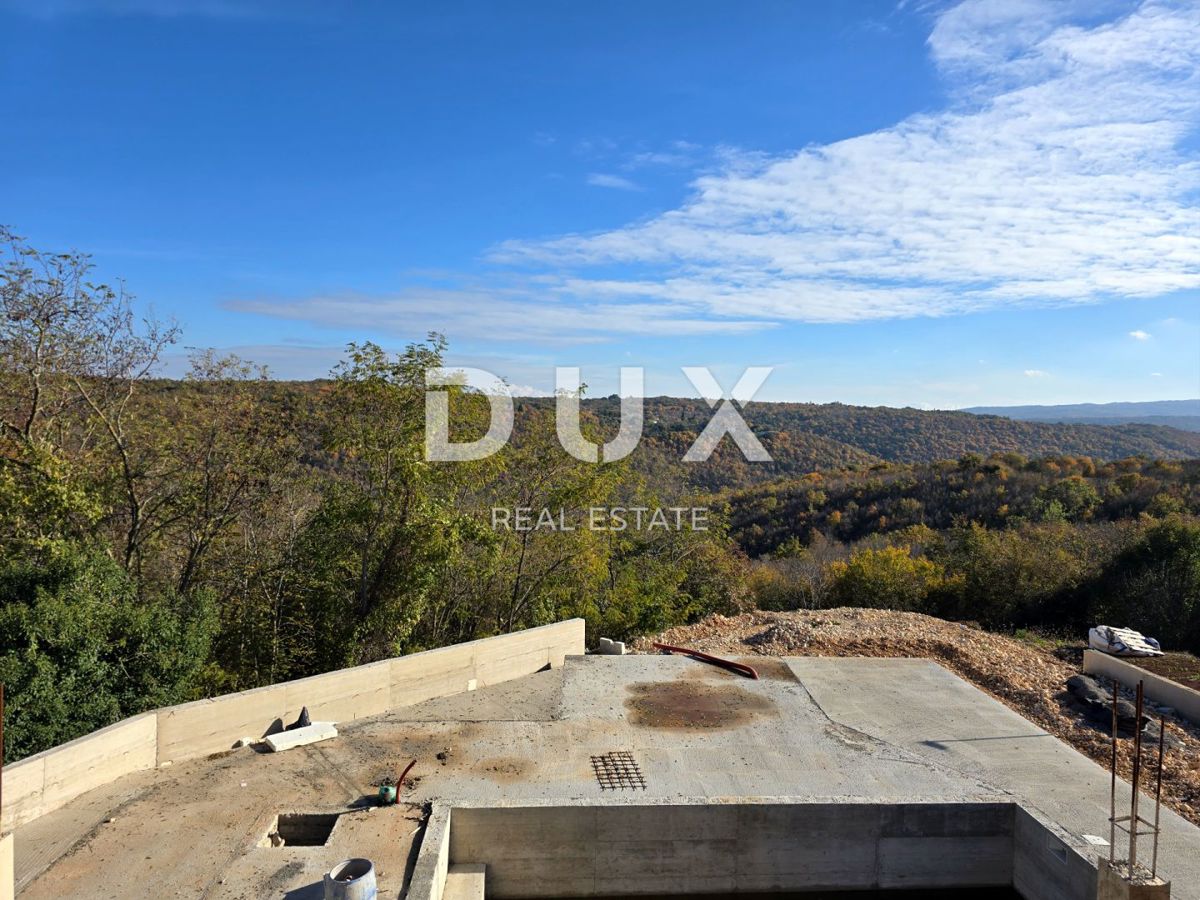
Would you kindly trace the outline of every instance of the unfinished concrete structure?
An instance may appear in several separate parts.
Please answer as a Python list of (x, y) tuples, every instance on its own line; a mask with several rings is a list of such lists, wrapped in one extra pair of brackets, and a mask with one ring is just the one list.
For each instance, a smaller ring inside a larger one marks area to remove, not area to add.
[[(322, 897), (322, 874), (347, 856), (373, 859), (381, 896), (433, 900), (780, 892), (966, 889), (1036, 899), (1097, 897), (1097, 860), (1109, 852), (1094, 837), (1108, 835), (1108, 772), (931, 661), (885, 659), (755, 658), (762, 678), (754, 682), (683, 657), (584, 655), (583, 622), (570, 622), (150, 714), (10, 767), (4, 778), (5, 822), (15, 825), (14, 878), (20, 897)], [(1200, 829), (1164, 809), (1160, 869), (1179, 898), (1200, 898)], [(278, 720), (289, 721), (303, 704), (315, 718), (338, 721), (338, 738), (276, 754), (229, 748), (243, 735), (258, 737)], [(415, 758), (418, 762), (397, 806), (375, 807), (376, 787)]]

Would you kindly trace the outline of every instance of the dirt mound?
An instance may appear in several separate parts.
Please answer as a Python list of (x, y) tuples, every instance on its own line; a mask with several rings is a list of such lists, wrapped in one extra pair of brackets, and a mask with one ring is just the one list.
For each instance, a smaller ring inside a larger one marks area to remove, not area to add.
[[(732, 617), (715, 615), (695, 625), (672, 628), (655, 637), (633, 642), (636, 652), (654, 652), (650, 641), (681, 645), (724, 655), (891, 657), (932, 658), (1107, 768), (1111, 744), (1105, 726), (1091, 720), (1066, 690), (1066, 680), (1079, 672), (1078, 665), (1055, 654), (1053, 647), (1043, 647), (964, 624), (954, 623), (915, 613), (846, 608), (783, 613), (755, 612)], [(1200, 728), (1168, 715), (1167, 731), (1173, 747), (1164, 766), (1163, 802), (1200, 826)], [(1131, 741), (1120, 741), (1119, 764), (1126, 779), (1131, 771)]]

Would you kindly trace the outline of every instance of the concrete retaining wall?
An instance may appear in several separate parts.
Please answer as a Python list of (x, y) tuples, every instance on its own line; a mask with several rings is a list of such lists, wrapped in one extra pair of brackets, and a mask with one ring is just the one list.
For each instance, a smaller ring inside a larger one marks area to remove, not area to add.
[(1097, 894), (1097, 871), (1088, 854), (1086, 845), (1036, 812), (1019, 806), (1015, 808), (1014, 832), (1013, 885), (1026, 900), (1094, 900)]
[(452, 808), (435, 804), (426, 823), (418, 856), (408, 890), (407, 897), (413, 900), (442, 900), (450, 863), (449, 858)]
[[(484, 863), (487, 867), (486, 895), (498, 898), (573, 897), (818, 890), (1008, 886), (1012, 883), (1014, 806), (1007, 803), (908, 804), (765, 802), (701, 805), (536, 806), (478, 808), (457, 806), (452, 811), (448, 864)], [(413, 900), (441, 900), (440, 894), (412, 890)]]
[(584, 620), (573, 620), (242, 692), (153, 711), (126, 720), (3, 768), (3, 811), (0, 833), (56, 809), (87, 791), (131, 773), (228, 749), (241, 737), (259, 738), (296, 718), (306, 704), (314, 720), (347, 721), (530, 674), (548, 665), (561, 667), (565, 656), (584, 653)]
[(1145, 696), (1156, 703), (1174, 708), (1179, 714), (1194, 723), (1200, 725), (1200, 692), (1171, 681), (1111, 655), (1089, 649), (1084, 651), (1084, 671), (1093, 674), (1101, 674), (1119, 681), (1124, 685), (1133, 686), (1140, 680), (1144, 682)]

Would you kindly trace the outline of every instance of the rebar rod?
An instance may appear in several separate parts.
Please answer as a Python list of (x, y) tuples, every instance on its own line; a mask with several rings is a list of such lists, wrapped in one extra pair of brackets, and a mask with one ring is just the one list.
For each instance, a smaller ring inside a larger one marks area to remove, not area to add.
[(1139, 680), (1136, 691), (1134, 734), (1134, 754), (1131, 787), (1130, 835), (1129, 844), (1129, 869), (1131, 878), (1137, 863), (1137, 841), (1139, 826), (1139, 801), (1141, 766), (1141, 722), (1144, 700), (1144, 682)]
[(1163, 766), (1165, 746), (1165, 715), (1160, 715), (1160, 732), (1156, 790), (1151, 873), (1152, 877), (1156, 876), (1158, 849), (1159, 842), (1161, 797)]
[(1120, 682), (1113, 678), (1112, 691), (1112, 711), (1110, 783), (1110, 863), (1115, 860), (1116, 821), (1116, 783), (1118, 752), (1118, 714), (1117, 701), (1120, 688)]

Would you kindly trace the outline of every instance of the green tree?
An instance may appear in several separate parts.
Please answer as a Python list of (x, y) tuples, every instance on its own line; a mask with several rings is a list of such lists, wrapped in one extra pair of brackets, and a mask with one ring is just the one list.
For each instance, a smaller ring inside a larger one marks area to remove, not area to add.
[(1072, 475), (1040, 489), (1036, 510), (1043, 521), (1054, 521), (1064, 518), (1070, 521), (1087, 520), (1101, 503), (1101, 497), (1093, 484), (1088, 480), (1078, 475)]
[[(425, 380), (427, 370), (442, 367), (445, 341), (433, 334), (427, 342), (411, 345), (394, 357), (375, 344), (349, 345), (349, 358), (337, 368), (328, 407), (326, 447), (337, 463), (336, 477), (324, 487), (323, 498), (302, 542), (307, 562), (305, 614), (313, 621), (317, 640), (316, 664), (323, 669), (401, 654), (423, 613), (438, 577), (480, 523), (455, 508), (456, 487), (472, 478), (477, 467), (470, 463), (431, 463), (424, 458)], [(461, 388), (451, 388), (453, 408), (469, 421), (460, 427), (468, 429), (479, 421), (487, 405)]]
[(1095, 580), (1089, 591), (1093, 618), (1097, 621), (1131, 627), (1157, 638), (1168, 648), (1200, 654), (1200, 521), (1176, 516), (1152, 525), (1125, 551), (1117, 555)]
[(931, 593), (942, 585), (944, 571), (941, 566), (925, 558), (913, 557), (907, 547), (887, 547), (880, 549), (868, 549), (855, 554), (846, 562), (833, 562), (830, 568), (832, 581), (830, 596), (833, 605), (904, 610), (921, 610)]
[(44, 566), (9, 560), (0, 570), (0, 678), (8, 688), (4, 739), (9, 758), (20, 757), (73, 738), (144, 710), (193, 699), (204, 675), (216, 621), (212, 598), (201, 594), (185, 600), (172, 595), (139, 598), (129, 575), (105, 554), (79, 547), (60, 552)]

